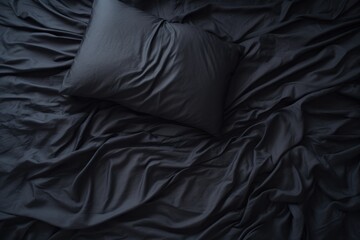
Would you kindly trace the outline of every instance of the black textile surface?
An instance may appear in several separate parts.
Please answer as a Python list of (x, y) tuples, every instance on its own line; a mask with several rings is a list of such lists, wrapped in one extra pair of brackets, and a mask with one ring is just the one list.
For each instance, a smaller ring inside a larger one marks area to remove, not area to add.
[(359, 101), (360, 51), (360, 2), (355, 0), (269, 1), (240, 0), (212, 1), (189, 0), (181, 1), (126, 1), (127, 3), (170, 21), (195, 25), (225, 40), (234, 41), (245, 48), (245, 55), (229, 88), (225, 106), (224, 130), (220, 137), (212, 137), (190, 128), (136, 113), (110, 102), (83, 98), (65, 97), (59, 94), (63, 78), (73, 61), (89, 20), (92, 2), (84, 0), (0, 0), (0, 239), (243, 239), (360, 239), (360, 105)]

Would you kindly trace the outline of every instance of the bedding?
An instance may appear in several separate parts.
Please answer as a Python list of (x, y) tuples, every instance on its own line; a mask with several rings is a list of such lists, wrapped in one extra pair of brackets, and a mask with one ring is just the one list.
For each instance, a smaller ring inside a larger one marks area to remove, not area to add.
[(237, 64), (239, 57), (239, 49), (234, 45), (228, 44), (205, 32), (187, 24), (171, 23), (115, 0), (95, 1), (91, 21), (85, 35), (78, 53), (70, 70), (65, 77), (62, 92), (66, 94), (104, 99), (114, 101), (132, 109), (197, 127), (213, 134), (218, 134), (222, 125), (224, 100), (229, 79)]
[[(95, 9), (92, 0), (2, 0), (0, 6), (0, 239), (267, 239), (360, 239), (360, 104), (359, 100), (360, 52), (360, 2), (353, 0), (308, 1), (192, 0), (122, 1), (125, 5), (141, 14), (161, 19), (170, 24), (180, 24), (200, 32), (208, 44), (217, 46), (213, 51), (217, 54), (218, 45), (237, 46), (241, 60), (226, 60), (226, 70), (235, 66), (230, 78), (221, 70), (217, 79), (227, 83), (216, 93), (225, 98), (216, 97), (211, 101), (223, 101), (222, 114), (223, 124), (216, 137), (200, 130), (207, 124), (195, 126), (177, 119), (169, 119), (136, 109), (100, 96), (69, 96), (60, 93), (66, 76), (74, 65)], [(162, 62), (159, 67), (177, 67)], [(197, 66), (200, 57), (195, 55), (193, 61)], [(122, 27), (114, 23), (113, 28)], [(187, 83), (195, 80), (186, 78)], [(186, 107), (183, 112), (192, 111)]]

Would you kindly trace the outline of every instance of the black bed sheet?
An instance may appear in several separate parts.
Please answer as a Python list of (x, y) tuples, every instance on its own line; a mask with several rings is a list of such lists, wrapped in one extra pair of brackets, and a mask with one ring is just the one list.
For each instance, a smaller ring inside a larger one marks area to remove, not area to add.
[(223, 39), (240, 45), (245, 48), (244, 56), (229, 87), (225, 107), (224, 127), (221, 136), (213, 137), (194, 129), (144, 114), (139, 114), (114, 103), (85, 98), (64, 96), (59, 93), (63, 78), (69, 69), (76, 54), (91, 14), (92, 2), (85, 0), (0, 0), (0, 239), (317, 239), (360, 239), (360, 85), (360, 1), (249, 1), (203, 1), (199, 0), (169, 1), (123, 1), (169, 21), (195, 25)]

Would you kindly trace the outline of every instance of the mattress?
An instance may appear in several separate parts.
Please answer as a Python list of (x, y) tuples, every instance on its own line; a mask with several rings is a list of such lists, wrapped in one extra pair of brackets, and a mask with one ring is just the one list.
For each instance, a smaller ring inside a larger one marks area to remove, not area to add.
[[(88, 0), (1, 0), (0, 6), (0, 239), (282, 239), (360, 239), (360, 85), (360, 2), (355, 0), (327, 1), (190, 0), (122, 1), (122, 5), (165, 26), (178, 26), (185, 31), (195, 31), (184, 47), (193, 44), (193, 35), (207, 36), (198, 49), (211, 41), (240, 49), (238, 58), (215, 59), (222, 69), (231, 65), (231, 77), (220, 71), (206, 75), (192, 97), (207, 93), (202, 105), (197, 105), (194, 114), (201, 114), (201, 121), (194, 122), (174, 117), (180, 112), (189, 115), (193, 104), (178, 106), (173, 112), (157, 113), (177, 104), (175, 100), (160, 108), (156, 102), (145, 106), (146, 97), (135, 100), (117, 101), (99, 96), (112, 87), (87, 95), (93, 89), (81, 90), (84, 95), (63, 93), (64, 79), (74, 67), (94, 20), (95, 2)], [(159, 62), (158, 69), (175, 68), (184, 63), (183, 72), (209, 58), (210, 53), (202, 58), (195, 51), (182, 62)], [(197, 78), (214, 67), (180, 79), (189, 91)], [(117, 53), (109, 42), (96, 42), (91, 49), (106, 49), (118, 57), (125, 56)], [(105, 26), (115, 32), (130, 23), (131, 19), (119, 23), (111, 22)], [(216, 73), (221, 84), (217, 88), (205, 82)], [(99, 59), (97, 71), (112, 75)], [(217, 113), (216, 131), (206, 125)], [(165, 93), (162, 97), (186, 97), (185, 89), (182, 94)], [(97, 4), (114, 3), (119, 4), (119, 0), (96, 0)], [(123, 16), (123, 11), (110, 11), (116, 16)], [(220, 47), (209, 47), (216, 55)], [(145, 80), (140, 70), (138, 81)], [(157, 81), (169, 76), (162, 74)], [(92, 74), (84, 80), (91, 81)], [(142, 45), (143, 40), (135, 38)], [(127, 52), (132, 55), (136, 49)]]

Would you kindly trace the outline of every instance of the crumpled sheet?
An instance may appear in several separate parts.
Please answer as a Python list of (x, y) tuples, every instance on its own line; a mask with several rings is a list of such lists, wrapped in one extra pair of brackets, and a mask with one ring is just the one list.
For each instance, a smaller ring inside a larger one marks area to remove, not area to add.
[(0, 235), (2, 239), (315, 239), (360, 239), (360, 98), (360, 1), (199, 1), (127, 1), (128, 3), (170, 21), (196, 25), (226, 40), (236, 42), (245, 48), (245, 53), (228, 91), (223, 135), (215, 138), (193, 129), (143, 114), (136, 113), (114, 103), (90, 99), (63, 96), (58, 93), (64, 75), (70, 67), (79, 47), (91, 13), (92, 1), (52, 0), (2, 0), (0, 4)]

